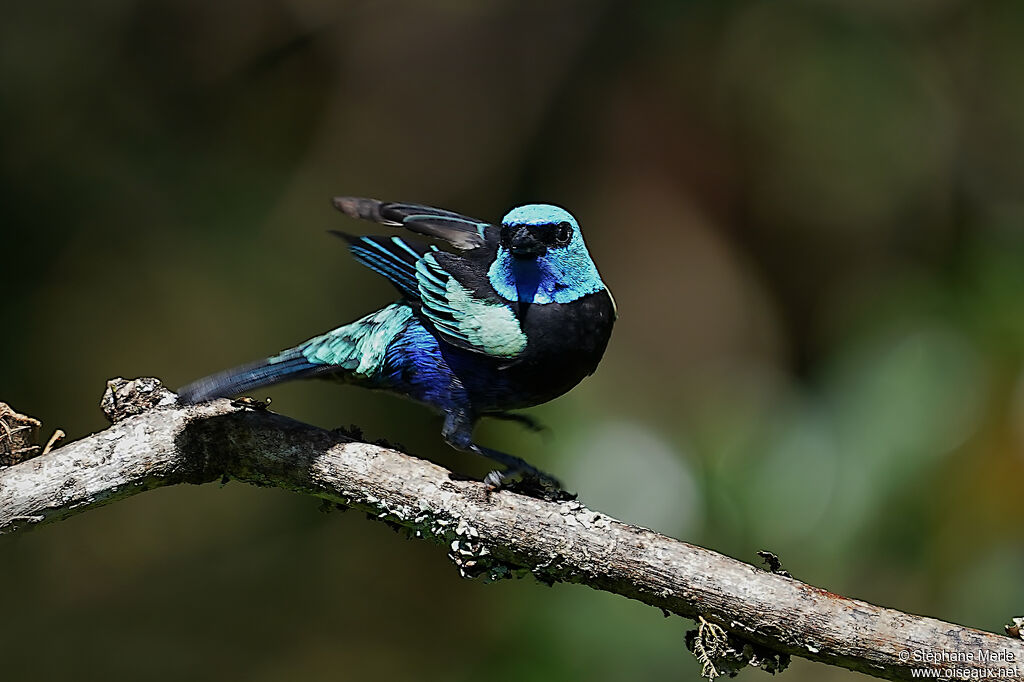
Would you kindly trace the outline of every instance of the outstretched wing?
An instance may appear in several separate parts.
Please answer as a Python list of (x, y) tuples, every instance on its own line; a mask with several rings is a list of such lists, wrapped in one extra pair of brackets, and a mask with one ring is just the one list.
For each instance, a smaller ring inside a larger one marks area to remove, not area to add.
[(391, 238), (376, 236), (355, 236), (331, 229), (331, 233), (344, 239), (349, 243), (349, 249), (357, 261), (391, 281), (406, 298), (412, 301), (419, 301), (420, 295), (416, 269), (417, 262), (423, 255), (437, 247), (410, 243), (396, 236)]
[[(331, 232), (349, 241), (349, 247), (356, 260), (391, 281), (406, 299), (418, 306), (422, 318), (446, 343), (474, 352), (500, 358), (514, 358), (526, 348), (527, 339), (514, 312), (494, 295), (491, 299), (474, 291), (486, 286), (482, 281), (473, 286), (471, 270), (465, 260), (454, 254), (438, 250), (436, 246), (409, 243), (399, 237), (362, 236), (358, 237), (335, 231)], [(455, 276), (462, 275), (463, 282)]]
[(416, 233), (445, 240), (457, 248), (464, 250), (476, 249), (497, 241), (498, 229), (495, 225), (453, 212), (422, 205), (405, 203), (383, 202), (374, 199), (351, 197), (336, 197), (333, 201), (334, 206), (343, 213), (351, 217), (369, 220), (386, 225), (405, 228)]
[(490, 300), (477, 294), (472, 287), (459, 281), (453, 274), (461, 259), (453, 254), (440, 251), (430, 251), (416, 262), (416, 274), (423, 314), (441, 338), (454, 346), (489, 356), (508, 359), (518, 357), (527, 347), (527, 338), (514, 311), (495, 297)]

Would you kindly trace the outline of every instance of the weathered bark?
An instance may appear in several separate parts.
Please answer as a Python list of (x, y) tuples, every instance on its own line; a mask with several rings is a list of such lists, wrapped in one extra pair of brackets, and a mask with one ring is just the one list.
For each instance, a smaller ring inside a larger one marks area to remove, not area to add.
[[(442, 543), (463, 574), (495, 579), (529, 572), (545, 582), (575, 582), (629, 597), (684, 617), (705, 619), (698, 645), (713, 649), (717, 625), (729, 634), (734, 656), (771, 668), (780, 666), (779, 654), (799, 656), (889, 679), (912, 679), (913, 669), (938, 671), (939, 678), (972, 679), (1001, 670), (1003, 679), (1023, 679), (1024, 641), (884, 608), (840, 596), (795, 580), (591, 511), (577, 501), (547, 501), (506, 491), (491, 493), (480, 482), (458, 479), (441, 467), (391, 449), (363, 443), (268, 412), (237, 407), (225, 399), (183, 408), (156, 380), (112, 381), (102, 404), (113, 423), (112, 427), (0, 472), (0, 530), (6, 532), (54, 520), (155, 487), (180, 483), (203, 483), (227, 476), (252, 483), (287, 488), (364, 510), (419, 537)], [(712, 650), (711, 663), (729, 665)]]

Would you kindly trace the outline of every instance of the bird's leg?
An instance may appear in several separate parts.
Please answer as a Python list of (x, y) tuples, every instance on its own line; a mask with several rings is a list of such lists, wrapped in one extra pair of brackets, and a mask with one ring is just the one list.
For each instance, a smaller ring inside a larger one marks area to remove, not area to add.
[(509, 454), (478, 445), (473, 442), (472, 435), (475, 419), (464, 412), (451, 412), (446, 415), (442, 435), (447, 443), (457, 450), (474, 453), (486, 457), (507, 467), (506, 471), (492, 471), (485, 477), (484, 482), (493, 489), (499, 488), (516, 477), (529, 476), (537, 479), (547, 486), (561, 489), (560, 483), (553, 477), (532, 466), (522, 459)]
[(507, 412), (497, 412), (493, 413), (489, 413), (485, 416), (506, 421), (512, 421), (520, 423), (533, 432), (541, 432), (547, 430), (547, 426), (529, 415), (519, 413)]

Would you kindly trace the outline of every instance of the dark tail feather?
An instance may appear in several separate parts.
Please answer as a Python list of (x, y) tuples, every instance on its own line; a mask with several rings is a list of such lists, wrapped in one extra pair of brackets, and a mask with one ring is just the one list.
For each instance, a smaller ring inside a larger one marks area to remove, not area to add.
[(298, 350), (290, 350), (270, 358), (221, 372), (202, 378), (183, 387), (178, 390), (179, 401), (184, 404), (193, 404), (216, 398), (233, 396), (250, 390), (317, 373), (324, 365), (310, 363)]

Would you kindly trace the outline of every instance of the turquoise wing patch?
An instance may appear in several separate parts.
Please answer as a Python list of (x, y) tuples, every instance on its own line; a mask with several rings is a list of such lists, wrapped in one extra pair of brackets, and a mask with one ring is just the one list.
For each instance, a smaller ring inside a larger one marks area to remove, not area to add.
[(409, 305), (393, 304), (347, 325), (305, 342), (298, 349), (310, 363), (338, 367), (348, 371), (354, 378), (372, 379), (382, 368), (388, 348), (399, 334), (404, 330), (413, 314)]
[(477, 298), (438, 263), (433, 253), (428, 253), (416, 263), (416, 272), (423, 312), (443, 338), (457, 346), (476, 352), (500, 358), (514, 358), (526, 349), (527, 339), (513, 311), (506, 305)]

